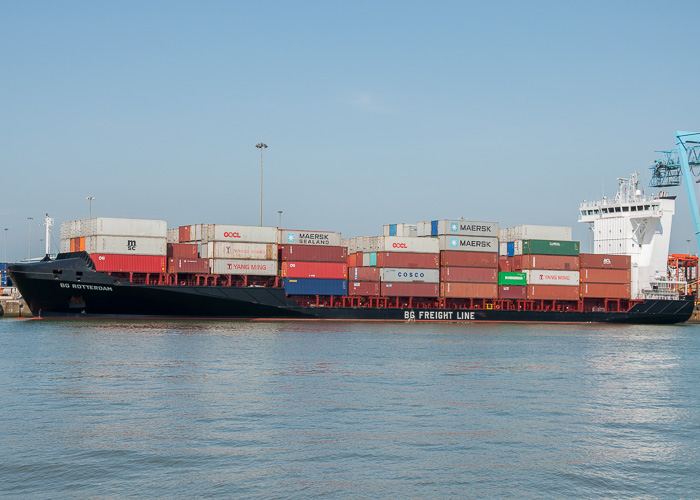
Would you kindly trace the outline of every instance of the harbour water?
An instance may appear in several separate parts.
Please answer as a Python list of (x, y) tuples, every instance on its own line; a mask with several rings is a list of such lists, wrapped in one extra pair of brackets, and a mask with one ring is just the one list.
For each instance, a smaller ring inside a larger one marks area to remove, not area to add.
[(534, 497), (692, 498), (700, 494), (700, 326), (521, 325), (380, 323), (116, 322), (26, 320), (0, 319), (0, 496), (15, 498), (288, 498), (327, 497), (377, 498), (396, 497), (427, 498)]

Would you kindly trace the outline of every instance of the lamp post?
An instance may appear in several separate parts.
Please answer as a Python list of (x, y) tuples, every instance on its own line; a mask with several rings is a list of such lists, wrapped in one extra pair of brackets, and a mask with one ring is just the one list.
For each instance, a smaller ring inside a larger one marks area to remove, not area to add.
[(261, 156), (260, 179), (260, 226), (262, 226), (262, 212), (263, 190), (263, 149), (269, 147), (265, 143), (261, 142), (255, 145), (255, 147), (260, 149)]
[(4, 258), (4, 262), (7, 263), (7, 242), (8, 232), (8, 228), (4, 228), (5, 236), (5, 245)]
[(96, 198), (92, 196), (87, 196), (86, 199), (87, 200), (89, 201), (89, 214), (90, 218), (92, 218), (91, 211), (91, 207), (92, 201)]
[(30, 260), (31, 252), (31, 228), (33, 217), (32, 218), (31, 216), (26, 219), (29, 221), (29, 231), (28, 250), (28, 261)]
[(282, 210), (278, 210), (279, 218), (279, 224), (278, 228), (280, 228), (281, 230), (282, 224), (282, 215), (283, 211)]

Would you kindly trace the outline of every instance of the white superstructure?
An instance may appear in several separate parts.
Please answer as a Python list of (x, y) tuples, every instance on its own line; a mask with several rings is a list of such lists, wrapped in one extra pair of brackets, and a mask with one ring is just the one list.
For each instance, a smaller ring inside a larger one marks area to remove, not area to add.
[(660, 294), (659, 283), (667, 280), (667, 265), (672, 219), (675, 212), (675, 196), (667, 196), (663, 191), (657, 196), (646, 196), (638, 188), (638, 173), (634, 172), (629, 179), (619, 178), (618, 192), (612, 200), (603, 197), (601, 201), (589, 202), (585, 201), (580, 205), (579, 222), (591, 224), (593, 243), (592, 252), (598, 254), (631, 255), (631, 294), (633, 298), (649, 297)]

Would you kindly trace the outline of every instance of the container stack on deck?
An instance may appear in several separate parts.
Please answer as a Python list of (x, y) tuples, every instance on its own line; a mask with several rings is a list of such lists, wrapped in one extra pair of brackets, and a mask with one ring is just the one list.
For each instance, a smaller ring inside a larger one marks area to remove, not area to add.
[(631, 257), (627, 255), (580, 254), (580, 295), (584, 298), (596, 298), (629, 299), (631, 295)]
[(347, 295), (348, 268), (347, 263), (347, 248), (341, 245), (341, 233), (321, 231), (293, 230), (280, 230), (279, 235), (279, 259), (281, 263), (280, 269), (286, 293), (290, 295), (319, 295), (342, 296)]
[(199, 227), (190, 225), (190, 236), (198, 236), (201, 232), (201, 256), (209, 260), (209, 272), (214, 275), (276, 277), (278, 273), (277, 248), (278, 231), (276, 227), (244, 226), (238, 225), (204, 224)]

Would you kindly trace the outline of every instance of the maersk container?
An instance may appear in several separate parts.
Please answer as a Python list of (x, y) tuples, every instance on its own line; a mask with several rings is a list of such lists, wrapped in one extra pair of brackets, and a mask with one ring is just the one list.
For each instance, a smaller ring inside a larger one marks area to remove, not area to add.
[(347, 280), (343, 279), (314, 279), (292, 278), (283, 278), (283, 285), (287, 295), (324, 295), (343, 296), (347, 295)]
[(381, 283), (381, 295), (388, 297), (439, 297), (439, 284), (435, 283), (395, 283)]
[(579, 256), (553, 255), (522, 255), (514, 257), (514, 269), (520, 270), (533, 269), (563, 270), (572, 271), (579, 270)]
[(165, 257), (167, 254), (167, 239), (164, 237), (160, 238), (133, 236), (90, 236), (84, 238), (84, 250), (89, 253), (106, 254), (135, 255), (157, 255)]
[(376, 254), (377, 267), (416, 268), (422, 268), (435, 269), (439, 268), (439, 254), (429, 253), (414, 253), (392, 252), (381, 252)]
[(278, 260), (244, 260), (222, 259), (209, 259), (211, 274), (237, 275), (277, 276), (278, 272)]
[(129, 219), (116, 218), (95, 217), (90, 219), (77, 220), (75, 225), (71, 225), (74, 233), (69, 236), (73, 237), (106, 236), (135, 236), (167, 239), (167, 222), (163, 220)]
[(295, 230), (283, 230), (278, 233), (280, 233), (279, 244), (309, 245), (330, 246), (341, 246), (341, 234), (335, 232), (317, 231)]
[(481, 267), (498, 268), (498, 256), (496, 253), (476, 252), (454, 251), (440, 251), (440, 266), (469, 267)]
[(517, 285), (515, 286), (507, 285), (499, 286), (499, 298), (504, 299), (527, 299), (527, 286), (521, 286)]
[(506, 237), (506, 241), (525, 240), (548, 240), (571, 241), (572, 237), (572, 227), (552, 226), (530, 225), (519, 225), (511, 228)]
[(559, 255), (578, 256), (580, 252), (580, 243), (576, 241), (546, 240), (522, 240), (522, 255)]
[(458, 267), (441, 267), (440, 281), (480, 283), (496, 283), (498, 279), (498, 272), (497, 268)]
[(566, 271), (544, 270), (525, 270), (524, 273), (527, 277), (527, 283), (531, 285), (542, 285), (565, 286), (579, 286), (580, 282), (580, 278), (579, 271)]
[(631, 259), (630, 255), (591, 254), (582, 254), (580, 256), (580, 264), (581, 268), (596, 269), (625, 269), (629, 270), (631, 267)]
[(594, 283), (581, 283), (580, 292), (583, 297), (588, 298), (630, 299), (631, 295), (631, 289), (630, 284), (616, 284)]
[(439, 283), (440, 279), (440, 271), (436, 269), (395, 268), (381, 268), (381, 282), (393, 282), (397, 283), (401, 282), (406, 283), (414, 282), (433, 283)]
[(528, 285), (528, 299), (537, 300), (548, 300), (571, 301), (576, 301), (579, 299), (580, 291), (579, 287), (571, 286), (547, 285)]
[(324, 246), (294, 245), (280, 245), (279, 250), (280, 260), (285, 261), (289, 260), (298, 261), (335, 262), (348, 262), (348, 257), (347, 248), (342, 246), (332, 246), (328, 247)]
[[(256, 243), (277, 244), (279, 230), (275, 227), (248, 226), (236, 225), (210, 224), (202, 227), (202, 242), (227, 242), (250, 243)], [(340, 242), (336, 243), (339, 247)]]
[(198, 245), (191, 243), (167, 243), (167, 254), (168, 258), (173, 258), (194, 259), (199, 257), (198, 252)]
[(168, 262), (168, 273), (205, 274), (209, 274), (209, 259), (203, 258), (170, 258)]
[(493, 299), (498, 299), (498, 285), (495, 283), (473, 283), (451, 282), (442, 282), (440, 285), (440, 296), (447, 298), (470, 298)]
[(349, 281), (348, 284), (348, 296), (380, 296), (380, 281), (361, 281), (363, 282)]
[(631, 269), (581, 269), (580, 274), (581, 283), (592, 283), (625, 284), (630, 284), (631, 280)]
[(377, 252), (396, 252), (419, 253), (431, 253), (438, 254), (440, 249), (438, 241), (433, 238), (396, 237), (391, 236), (379, 238), (378, 243)]
[(278, 255), (276, 244), (255, 243), (245, 243), (213, 242), (211, 241), (202, 245), (203, 251), (202, 257), (220, 259), (244, 259), (267, 260), (276, 260)]
[(329, 262), (302, 262), (286, 261), (281, 263), (281, 276), (291, 278), (305, 278), (328, 279), (347, 279), (347, 264), (343, 263)]
[(494, 222), (482, 222), (463, 220), (435, 220), (431, 222), (431, 236), (445, 235), (454, 236), (470, 236), (498, 238), (498, 223)]
[(379, 282), (381, 277), (380, 268), (376, 267), (348, 267), (348, 279), (355, 281), (366, 281)]
[(95, 265), (96, 272), (122, 272), (151, 273), (166, 273), (166, 256), (134, 255), (106, 254), (92, 253), (91, 257)]
[[(464, 251), (475, 252), (494, 253), (497, 259), (498, 253), (498, 239), (494, 237), (462, 236), (450, 236), (442, 235), (430, 239), (438, 242), (440, 251)], [(418, 240), (428, 240), (426, 237)]]
[(498, 275), (498, 284), (500, 285), (519, 286), (523, 286), (527, 285), (527, 274), (519, 272), (500, 272)]

